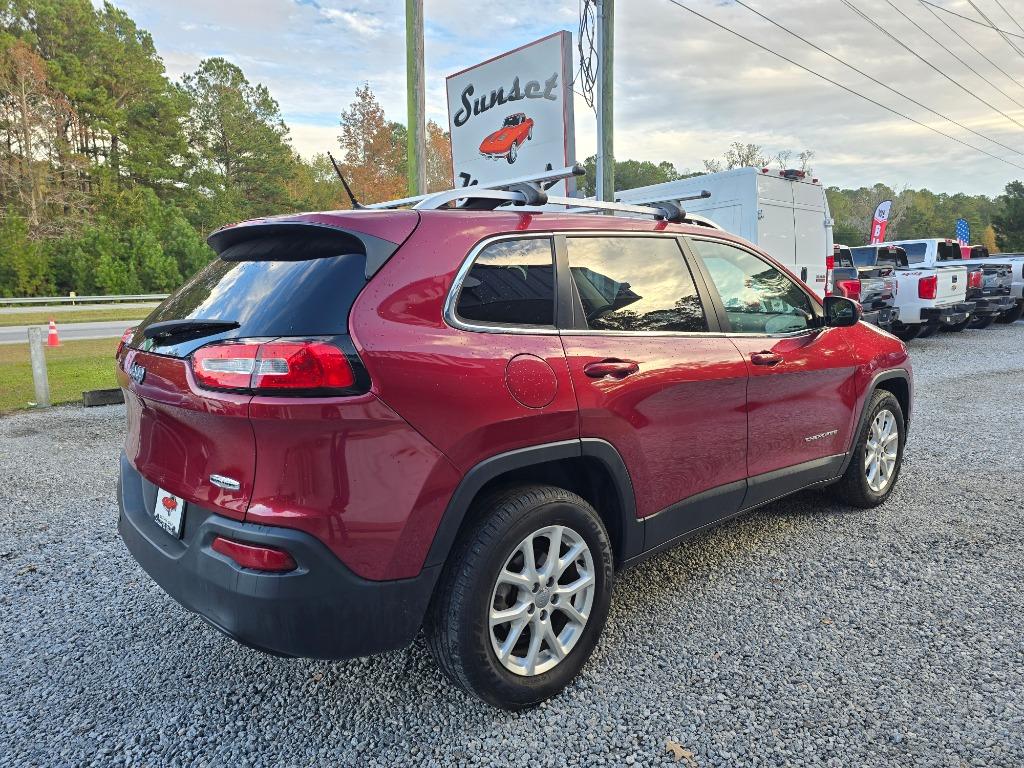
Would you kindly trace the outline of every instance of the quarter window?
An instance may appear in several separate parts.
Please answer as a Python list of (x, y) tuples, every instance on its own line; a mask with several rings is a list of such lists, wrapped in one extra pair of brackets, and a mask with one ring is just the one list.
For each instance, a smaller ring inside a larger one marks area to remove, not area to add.
[(692, 277), (675, 239), (643, 237), (571, 237), (567, 239), (570, 271), (581, 301), (587, 327), (594, 330), (627, 331), (698, 332), (709, 330), (704, 311)]
[(459, 317), (468, 321), (506, 325), (554, 326), (555, 279), (551, 241), (546, 238), (497, 241), (486, 246), (479, 254), (461, 286), (456, 311)]
[(701, 257), (722, 300), (732, 331), (740, 333), (759, 333), (776, 334), (797, 332), (808, 328), (814, 315), (811, 299), (795, 282), (778, 269), (749, 252), (725, 243), (693, 239), (692, 244)]

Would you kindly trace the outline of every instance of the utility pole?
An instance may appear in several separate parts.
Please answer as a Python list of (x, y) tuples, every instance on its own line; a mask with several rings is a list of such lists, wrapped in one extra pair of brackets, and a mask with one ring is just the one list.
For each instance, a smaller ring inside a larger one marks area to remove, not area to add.
[(614, 0), (596, 0), (598, 63), (598, 87), (596, 97), (597, 125), (596, 199), (604, 201), (613, 201), (615, 192), (614, 166), (613, 85), (614, 6)]
[(426, 172), (424, 54), (424, 37), (423, 0), (406, 0), (406, 25), (407, 105), (408, 124), (407, 137), (407, 164), (408, 190), (411, 195), (419, 195), (427, 193)]

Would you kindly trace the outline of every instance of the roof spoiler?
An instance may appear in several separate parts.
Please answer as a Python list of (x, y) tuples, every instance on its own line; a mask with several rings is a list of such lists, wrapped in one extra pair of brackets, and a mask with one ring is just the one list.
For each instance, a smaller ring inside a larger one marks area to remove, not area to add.
[[(294, 254), (296, 245), (303, 244), (308, 250), (304, 251), (303, 258), (319, 258), (350, 253), (359, 253), (365, 255), (365, 276), (368, 281), (399, 248), (400, 244), (358, 231), (341, 229), (335, 226), (303, 221), (258, 221), (234, 225), (214, 231), (207, 238), (208, 245), (224, 260), (239, 260), (245, 255), (251, 257), (255, 254), (264, 257), (275, 256), (282, 260), (289, 260), (289, 254)], [(258, 241), (264, 241), (267, 245), (254, 252), (253, 248)]]

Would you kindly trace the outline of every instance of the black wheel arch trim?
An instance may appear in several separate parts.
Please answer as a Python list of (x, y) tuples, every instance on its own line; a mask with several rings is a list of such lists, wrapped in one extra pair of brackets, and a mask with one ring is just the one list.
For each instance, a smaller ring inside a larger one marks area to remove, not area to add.
[(908, 402), (903, 414), (904, 420), (904, 430), (908, 432), (911, 417), (913, 394), (913, 388), (911, 376), (907, 370), (902, 368), (886, 370), (876, 373), (866, 388), (862, 406), (846, 457), (841, 468), (840, 475), (844, 474), (855, 453), (856, 442), (860, 435), (868, 415), (868, 409), (872, 396), (882, 382), (893, 380), (901, 380), (906, 384), (908, 392)]
[(618, 495), (620, 514), (620, 537), (617, 560), (625, 561), (639, 554), (643, 547), (643, 522), (637, 519), (633, 486), (624, 461), (616, 449), (608, 442), (595, 438), (573, 439), (517, 449), (493, 456), (478, 463), (466, 472), (453, 494), (439, 523), (423, 567), (427, 568), (443, 564), (452, 548), (474, 499), (487, 483), (511, 471), (572, 458), (590, 457), (599, 461), (609, 473)]

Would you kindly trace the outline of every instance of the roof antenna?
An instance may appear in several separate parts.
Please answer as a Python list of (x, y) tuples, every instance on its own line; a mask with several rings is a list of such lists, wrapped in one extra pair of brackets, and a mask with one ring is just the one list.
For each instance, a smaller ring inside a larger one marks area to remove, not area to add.
[(353, 193), (349, 185), (345, 179), (338, 164), (331, 153), (328, 150), (327, 154), (337, 174), (340, 179), (351, 202), (353, 210), (366, 208), (358, 202)]

